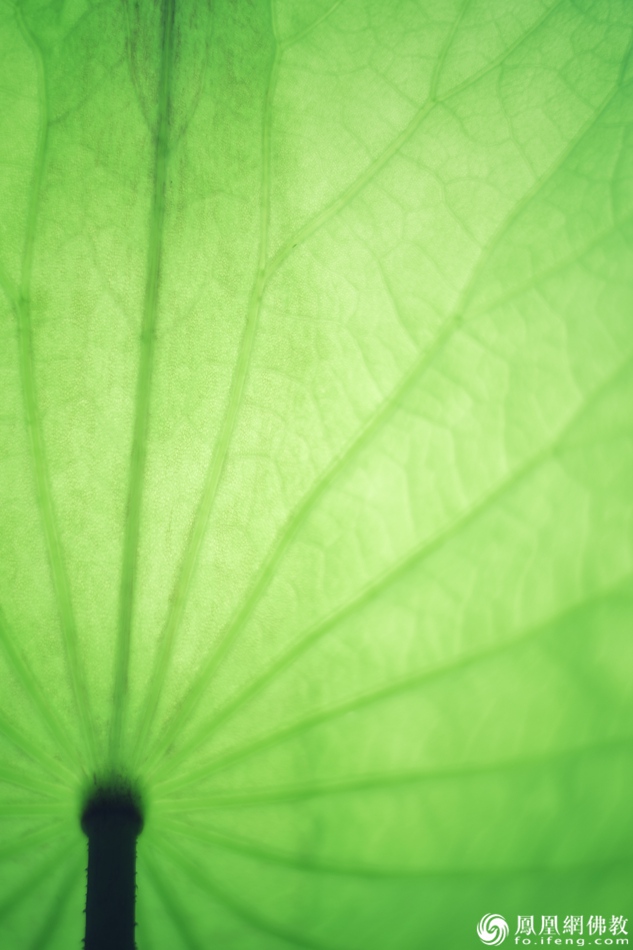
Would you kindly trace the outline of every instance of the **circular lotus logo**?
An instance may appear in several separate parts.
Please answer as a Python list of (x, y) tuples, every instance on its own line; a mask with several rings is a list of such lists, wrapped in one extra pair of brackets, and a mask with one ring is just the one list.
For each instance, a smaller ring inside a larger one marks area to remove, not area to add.
[(507, 922), (503, 917), (497, 914), (490, 914), (483, 917), (477, 925), (477, 932), (482, 942), (489, 946), (496, 946), (501, 944), (508, 935), (509, 929)]

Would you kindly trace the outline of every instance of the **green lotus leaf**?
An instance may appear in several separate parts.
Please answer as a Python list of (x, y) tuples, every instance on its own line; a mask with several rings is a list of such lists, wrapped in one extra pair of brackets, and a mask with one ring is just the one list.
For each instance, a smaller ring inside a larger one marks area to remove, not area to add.
[(565, 915), (633, 915), (632, 723), (633, 615), (633, 8), (628, 0), (242, 0), (2, 0), (0, 30), (0, 944), (10, 950), (79, 948), (84, 924), (86, 841), (79, 824), (80, 803), (94, 783), (122, 775), (141, 789), (147, 817), (138, 845), (138, 950), (284, 950), (452, 950), (480, 946), (476, 923), (491, 911), (505, 916), (513, 938), (519, 915)]

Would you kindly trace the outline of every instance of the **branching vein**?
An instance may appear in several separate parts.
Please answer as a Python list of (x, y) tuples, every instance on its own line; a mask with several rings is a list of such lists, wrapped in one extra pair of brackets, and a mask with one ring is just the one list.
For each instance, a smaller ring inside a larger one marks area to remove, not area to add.
[(143, 484), (146, 464), (150, 401), (159, 300), (160, 278), (163, 248), (171, 107), (171, 91), (175, 33), (175, 0), (163, 0), (162, 17), (161, 60), (158, 97), (158, 111), (154, 147), (153, 190), (149, 229), (149, 244), (140, 347), (140, 359), (137, 381), (134, 424), (122, 564), (116, 650), (113, 713), (110, 741), (110, 760), (114, 765), (120, 754), (127, 701), (132, 619), (135, 593)]
[(80, 721), (80, 728), (89, 754), (94, 762), (96, 754), (96, 744), (88, 696), (80, 661), (77, 632), (69, 584), (53, 501), (35, 379), (30, 297), (35, 242), (42, 187), (46, 167), (48, 144), (48, 98), (44, 64), (39, 46), (25, 22), (21, 7), (17, 7), (16, 15), (24, 38), (32, 52), (37, 68), (40, 103), (40, 120), (34, 169), (29, 200), (17, 311), (19, 335), (19, 368), (24, 407), (31, 447), (37, 495), (57, 602), (66, 659), (69, 671), (71, 686)]
[[(276, 666), (281, 668), (317, 642), (331, 629), (372, 602), (384, 591), (439, 550), (452, 538), (486, 513), (554, 456), (568, 433), (589, 410), (592, 405), (630, 372), (633, 354), (628, 354), (616, 371), (603, 381), (577, 410), (571, 414), (552, 440), (513, 471), (490, 492), (468, 509), (451, 525), (409, 552), (380, 576), (376, 578), (353, 598), (333, 612), (327, 619), (310, 631), (299, 636), (298, 641), (288, 652), (289, 656), (278, 660)], [(416, 686), (428, 676), (429, 672), (395, 681), (383, 687), (349, 699), (329, 709), (319, 711), (250, 741), (226, 753), (218, 755), (188, 775), (188, 784), (207, 777), (211, 772), (223, 768), (270, 746), (281, 742), (325, 721), (391, 697)], [(492, 651), (502, 649), (503, 645), (496, 645)]]
[[(201, 669), (180, 705), (179, 710), (148, 754), (146, 761), (151, 764), (173, 740), (183, 720), (190, 715), (205, 692), (219, 664), (253, 613), (277, 572), (281, 561), (317, 503), (332, 485), (384, 428), (389, 420), (402, 404), (407, 392), (418, 385), (462, 326), (479, 278), (492, 254), (524, 209), (546, 186), (561, 165), (594, 126), (616, 94), (611, 93), (594, 116), (581, 128), (562, 154), (558, 155), (548, 174), (541, 177), (525, 194), (503, 221), (480, 255), (452, 313), (429, 348), (423, 351), (399, 383), (350, 442), (319, 477), (281, 528), (271, 549), (242, 604), (219, 637), (219, 644)], [(205, 723), (197, 735), (208, 737), (209, 733), (215, 726), (215, 719)], [(193, 749), (198, 741), (195, 736), (186, 747)], [(230, 707), (236, 708), (242, 699), (239, 695)], [(504, 303), (509, 294), (499, 299)], [(497, 304), (493, 300), (490, 309)], [(224, 718), (224, 710), (219, 715)]]

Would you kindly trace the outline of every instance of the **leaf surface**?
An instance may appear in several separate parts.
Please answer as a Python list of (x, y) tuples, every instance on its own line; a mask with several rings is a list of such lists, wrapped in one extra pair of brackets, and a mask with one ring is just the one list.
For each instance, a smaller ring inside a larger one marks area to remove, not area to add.
[(475, 924), (486, 914), (626, 914), (631, 884), (631, 725), (633, 302), (633, 11), (625, 0), (433, 3), (364, 0), (248, 2), (29, 0), (0, 6), (0, 803), (0, 931), (7, 946), (69, 947), (81, 942), (84, 844), (76, 817), (81, 789), (95, 775), (120, 770), (142, 782), (150, 809), (139, 847), (138, 948), (456, 948), (476, 943)]

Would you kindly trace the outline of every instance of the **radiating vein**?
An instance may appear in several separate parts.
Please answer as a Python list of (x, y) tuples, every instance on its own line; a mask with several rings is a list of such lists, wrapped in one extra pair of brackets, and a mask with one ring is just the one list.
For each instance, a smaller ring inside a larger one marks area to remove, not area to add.
[[(471, 763), (411, 769), (394, 772), (367, 774), (329, 781), (315, 781), (305, 784), (247, 789), (242, 792), (211, 793), (201, 798), (166, 799), (160, 804), (161, 820), (163, 814), (190, 824), (190, 815), (200, 812), (211, 814), (218, 808), (239, 808), (250, 809), (259, 805), (290, 804), (328, 797), (387, 790), (409, 785), (418, 785), (482, 777), (499, 776), (506, 773), (568, 764), (582, 758), (607, 752), (631, 752), (633, 748), (633, 736), (625, 736), (569, 748), (557, 749), (539, 754), (523, 755), (519, 758), (504, 759), (476, 764)], [(485, 661), (490, 658), (487, 654), (467, 657), (472, 663)], [(528, 639), (522, 637), (513, 644), (519, 647)], [(443, 675), (453, 670), (441, 670)], [(459, 669), (468, 665), (464, 662)]]
[(209, 893), (237, 917), (245, 922), (257, 931), (270, 934), (289, 943), (312, 950), (336, 950), (333, 947), (309, 938), (297, 931), (291, 930), (266, 918), (244, 901), (237, 898), (224, 887), (205, 869), (203, 873), (190, 858), (162, 837), (157, 843), (157, 848), (168, 856), (169, 860), (179, 865), (196, 885)]
[[(512, 867), (503, 866), (498, 868), (482, 867), (432, 867), (428, 868), (384, 867), (340, 862), (330, 859), (321, 859), (314, 857), (304, 857), (261, 845), (237, 836), (210, 832), (196, 823), (188, 827), (182, 822), (177, 823), (167, 822), (166, 826), (171, 833), (184, 838), (206, 842), (246, 856), (293, 868), (301, 872), (385, 879), (420, 878), (448, 878), (491, 876), (515, 874), (544, 873), (557, 874), (601, 865), (589, 862), (561, 867), (549, 865), (542, 866)], [(631, 860), (631, 856), (626, 855), (615, 862), (604, 862), (605, 869), (619, 863), (625, 863)]]
[(131, 631), (136, 581), (143, 483), (146, 465), (149, 416), (163, 248), (171, 108), (171, 92), (175, 39), (175, 0), (162, 0), (161, 60), (158, 93), (158, 111), (154, 142), (152, 199), (149, 224), (149, 241), (140, 346), (140, 354), (135, 401), (135, 412), (122, 562), (114, 680), (113, 714), (110, 738), (110, 758), (113, 765), (120, 754), (127, 702)]
[(202, 945), (195, 936), (191, 927), (188, 913), (183, 907), (176, 890), (171, 884), (165, 881), (146, 848), (143, 857), (143, 869), (162, 903), (166, 913), (182, 941), (183, 946), (191, 950), (203, 950)]
[[(180, 704), (178, 711), (155, 742), (144, 760), (150, 766), (177, 735), (180, 725), (191, 713), (204, 694), (218, 666), (262, 598), (276, 574), (281, 560), (318, 502), (335, 481), (372, 441), (402, 404), (409, 390), (417, 386), (464, 323), (464, 316), (487, 263), (512, 224), (529, 204), (546, 186), (604, 113), (617, 93), (612, 91), (605, 99), (595, 114), (586, 122), (553, 163), (547, 174), (542, 175), (516, 204), (510, 213), (501, 223), (484, 248), (462, 290), (455, 308), (430, 346), (421, 353), (397, 385), (377, 408), (361, 429), (320, 475), (281, 528), (269, 552), (258, 571), (250, 590), (218, 638), (218, 646), (205, 663)], [(212, 720), (202, 725), (201, 734), (206, 735), (214, 725)], [(499, 298), (502, 303), (511, 298), (511, 293)], [(486, 309), (498, 306), (497, 301), (492, 301)], [(190, 741), (192, 748), (198, 741), (194, 738)]]
[[(555, 455), (565, 437), (590, 409), (593, 404), (630, 372), (633, 354), (628, 354), (616, 370), (605, 379), (568, 418), (552, 439), (502, 480), (497, 486), (464, 512), (446, 528), (421, 543), (372, 581), (354, 597), (338, 608), (313, 630), (299, 635), (297, 644), (292, 649), (291, 663), (334, 627), (375, 600), (379, 595), (412, 570), (417, 567), (509, 494)], [(188, 783), (193, 782), (255, 753), (325, 721), (393, 696), (418, 684), (419, 676), (405, 678), (341, 703), (329, 709), (315, 713), (263, 736), (258, 737), (227, 753), (220, 754), (188, 775)], [(285, 665), (286, 661), (282, 655), (279, 665)], [(492, 651), (501, 647), (496, 644)]]
[(417, 877), (435, 874), (433, 870), (410, 868), (383, 868), (375, 866), (342, 862), (314, 855), (302, 855), (265, 845), (255, 841), (238, 835), (221, 832), (200, 823), (171, 820), (167, 820), (163, 823), (166, 834), (207, 844), (213, 847), (219, 846), (235, 853), (259, 860), (295, 869), (301, 872), (372, 878), (390, 878)]
[(10, 667), (21, 684), (29, 700), (34, 707), (45, 727), (56, 741), (57, 747), (65, 752), (68, 763), (76, 763), (78, 758), (77, 751), (74, 747), (54, 708), (47, 702), (44, 692), (29, 668), (22, 658), (14, 643), (14, 637), (11, 633), (3, 611), (0, 605), (0, 642)]
[[(413, 674), (391, 683), (377, 691), (371, 691), (364, 697), (355, 697), (329, 710), (321, 711), (301, 720), (301, 730), (310, 727), (306, 723), (318, 724), (322, 715), (327, 719), (356, 709), (358, 701), (374, 702), (409, 689), (416, 688), (514, 650), (551, 630), (554, 624), (563, 622), (589, 606), (618, 595), (630, 579), (628, 575), (606, 588), (571, 604), (507, 640), (496, 643), (485, 649), (459, 655), (428, 669)], [(328, 622), (317, 626), (310, 635), (304, 635), (278, 656), (268, 669), (246, 689), (219, 711), (213, 721), (218, 724), (228, 719), (247, 702), (253, 698), (286, 669), (312, 648), (333, 628)], [(178, 764), (199, 750), (202, 743), (213, 735), (213, 730), (207, 726), (207, 733), (201, 732), (174, 754), (164, 766), (153, 773), (156, 784), (160, 784), (159, 776), (167, 771), (168, 775)], [(163, 786), (168, 795), (181, 787), (187, 788), (195, 777), (189, 772), (185, 782), (163, 780)], [(195, 775), (203, 779), (210, 773), (207, 765)]]
[(14, 912), (25, 899), (31, 898), (40, 884), (49, 879), (51, 875), (63, 860), (76, 849), (76, 842), (73, 838), (65, 840), (62, 847), (54, 851), (52, 855), (47, 860), (40, 863), (33, 872), (32, 872), (0, 901), (0, 922), (4, 920), (10, 913)]
[(54, 758), (28, 734), (21, 731), (0, 712), (0, 734), (14, 746), (20, 753), (25, 754), (32, 759), (36, 767), (60, 779), (67, 784), (70, 779), (75, 779), (75, 774), (66, 766)]
[[(383, 867), (362, 862), (342, 861), (316, 854), (297, 853), (249, 838), (233, 832), (227, 833), (199, 821), (168, 819), (163, 822), (164, 831), (171, 835), (207, 844), (213, 847), (219, 846), (239, 854), (256, 859), (310, 873), (376, 878), (426, 877), (436, 874), (435, 868), (409, 866), (392, 866)], [(631, 739), (628, 746), (630, 751)]]
[(53, 757), (30, 735), (21, 730), (2, 713), (0, 713), (0, 734), (20, 751), (31, 757), (38, 768), (42, 768), (59, 778), (64, 782), (68, 781), (70, 775), (74, 775), (73, 771)]
[[(556, 624), (567, 620), (579, 612), (622, 593), (627, 582), (633, 580), (633, 576), (628, 575), (619, 579), (611, 585), (573, 603), (545, 618), (505, 641), (497, 643), (482, 651), (463, 654), (406, 679), (408, 683), (417, 686), (477, 664), (488, 661), (496, 656), (515, 649), (548, 631)], [(319, 642), (322, 637), (332, 628), (318, 624), (311, 635), (300, 637), (276, 658), (268, 669), (218, 711), (206, 726), (206, 731), (201, 731), (168, 759), (163, 770), (170, 772), (181, 762), (200, 749), (201, 744), (213, 735), (218, 726), (255, 697), (282, 673)], [(153, 775), (158, 776), (163, 772), (159, 767)], [(397, 691), (402, 685), (394, 684)]]
[(0, 764), (0, 782), (28, 790), (36, 794), (57, 799), (61, 799), (61, 792), (67, 792), (68, 783), (56, 782), (43, 780), (40, 776), (36, 776), (10, 766), (6, 767)]
[(135, 756), (143, 748), (158, 702), (167, 671), (177, 630), (181, 621), (219, 485), (223, 475), (230, 444), (237, 421), (249, 367), (254, 340), (261, 310), (269, 236), (271, 174), (271, 153), (272, 115), (280, 58), (280, 48), (275, 44), (270, 69), (262, 120), (262, 174), (260, 190), (260, 202), (259, 247), (256, 268), (247, 309), (247, 314), (222, 425), (207, 471), (201, 497), (199, 501), (180, 565), (165, 624), (160, 640), (155, 666), (140, 722), (134, 752)]
[(280, 531), (269, 555), (265, 560), (250, 591), (220, 637), (218, 647), (212, 654), (188, 692), (179, 708), (178, 716), (162, 732), (145, 761), (149, 763), (167, 747), (177, 732), (180, 724), (192, 711), (204, 693), (210, 680), (235, 639), (268, 588), (285, 553), (318, 501), (331, 485), (340, 472), (356, 458), (379, 430), (423, 367), (430, 364), (461, 321), (461, 315), (456, 315), (445, 327), (424, 355), (421, 365), (416, 364), (414, 372), (406, 376), (356, 437), (352, 444), (346, 446), (314, 484)]
[(22, 855), (31, 848), (38, 848), (41, 854), (41, 846), (60, 839), (64, 832), (66, 824), (64, 820), (53, 821), (47, 820), (46, 824), (31, 830), (25, 834), (20, 833), (14, 840), (5, 840), (0, 847), (0, 861), (16, 855)]
[[(320, 228), (374, 178), (413, 134), (429, 111), (441, 101), (446, 101), (490, 71), (541, 26), (556, 8), (556, 3), (527, 31), (505, 49), (495, 61), (487, 64), (476, 74), (454, 87), (441, 100), (435, 97), (444, 64), (459, 25), (471, 1), (466, 0), (448, 33), (438, 57), (431, 79), (429, 98), (408, 125), (381, 154), (338, 198), (308, 222), (283, 245), (271, 259), (267, 261), (271, 171), (270, 140), (272, 107), (276, 85), (281, 49), (277, 43), (271, 69), (264, 112), (259, 258), (245, 328), (224, 422), (214, 456), (208, 470), (202, 495), (186, 546), (160, 643), (155, 667), (134, 750), (135, 757), (145, 743), (164, 681), (176, 634), (183, 613), (220, 480), (222, 476), (241, 401), (262, 301), (270, 279), (292, 250)], [(195, 703), (200, 693), (197, 687), (190, 699)], [(164, 732), (160, 740), (162, 749), (168, 742)], [(225, 650), (223, 635), (220, 640), (221, 656)], [(408, 376), (403, 383), (403, 389), (411, 383)]]
[(88, 695), (80, 661), (77, 632), (71, 598), (70, 589), (52, 495), (50, 479), (37, 396), (34, 363), (30, 298), (35, 242), (42, 187), (46, 167), (48, 144), (48, 96), (44, 65), (40, 49), (24, 20), (22, 9), (18, 5), (16, 15), (23, 36), (36, 62), (40, 103), (40, 118), (33, 174), (29, 200), (17, 311), (19, 342), (19, 364), (22, 393), (34, 471), (37, 496), (52, 575), (71, 686), (80, 721), (79, 727), (93, 762), (96, 756), (96, 743)]
[(85, 860), (83, 854), (79, 860), (75, 854), (69, 868), (52, 897), (49, 893), (50, 902), (48, 911), (41, 920), (41, 909), (39, 909), (38, 918), (41, 922), (33, 941), (29, 945), (29, 950), (43, 950), (51, 945), (53, 937), (58, 930), (64, 913), (72, 896), (77, 893), (84, 870)]

